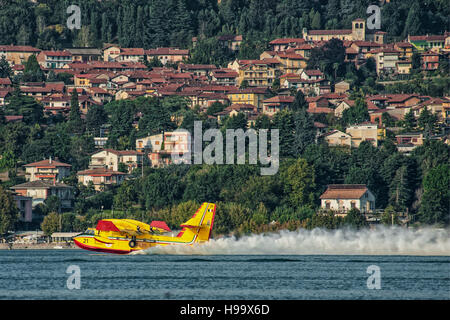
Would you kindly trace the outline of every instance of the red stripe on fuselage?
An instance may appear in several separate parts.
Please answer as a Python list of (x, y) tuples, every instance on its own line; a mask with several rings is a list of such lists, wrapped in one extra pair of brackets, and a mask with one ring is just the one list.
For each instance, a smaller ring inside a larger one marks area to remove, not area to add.
[(134, 250), (131, 250), (129, 251), (125, 250), (109, 249), (96, 247), (87, 245), (80, 242), (74, 239), (74, 243), (79, 247), (86, 250), (100, 252), (110, 253), (121, 254), (127, 254)]

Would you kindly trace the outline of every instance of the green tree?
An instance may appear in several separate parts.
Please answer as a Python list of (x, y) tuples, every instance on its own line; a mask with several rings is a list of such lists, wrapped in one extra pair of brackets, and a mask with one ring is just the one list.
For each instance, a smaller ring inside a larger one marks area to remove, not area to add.
[(41, 224), (41, 229), (47, 237), (48, 236), (49, 236), (60, 229), (61, 225), (61, 215), (55, 212), (51, 212), (51, 213), (44, 217), (44, 219), (42, 223)]
[(358, 209), (354, 208), (347, 213), (347, 214), (344, 218), (344, 224), (349, 226), (353, 228), (359, 229), (367, 226), (368, 224), (365, 218)]
[(295, 93), (295, 98), (292, 104), (291, 105), (291, 109), (294, 111), (298, 111), (302, 109), (306, 109), (308, 108), (308, 104), (305, 98), (305, 97), (304, 93), (300, 90), (297, 90), (296, 95)]
[(305, 107), (294, 114), (295, 129), (294, 140), (294, 151), (296, 156), (302, 155), (308, 146), (315, 143), (316, 137), (316, 129), (314, 125), (314, 121), (312, 115), (307, 112)]
[(2, 55), (1, 59), (0, 60), (0, 78), (9, 78), (13, 73), (8, 61), (6, 60), (5, 55)]
[(307, 205), (314, 205), (315, 178), (314, 167), (308, 164), (305, 159), (300, 158), (300, 159), (290, 162), (291, 164), (284, 168), (285, 167), (280, 168), (280, 176), (284, 184), (284, 190), (290, 205), (296, 208)]
[(108, 116), (103, 106), (99, 105), (94, 105), (89, 108), (87, 113), (86, 116), (86, 127), (87, 131), (95, 135), (98, 135), (100, 127), (107, 122), (107, 118)]
[(391, 205), (389, 205), (383, 212), (382, 216), (381, 217), (381, 223), (383, 223), (385, 225), (397, 225), (400, 223), (398, 218), (398, 214), (396, 213), (395, 208)]
[(0, 235), (6, 235), (8, 231), (15, 231), (15, 225), (18, 220), (19, 216), (19, 212), (14, 199), (12, 193), (6, 190), (0, 185)]
[(35, 82), (44, 81), (45, 79), (45, 75), (41, 69), (41, 68), (37, 59), (36, 55), (30, 55), (30, 56), (27, 60), (24, 66), (24, 71), (22, 79), (25, 82)]
[(68, 128), (71, 133), (78, 134), (82, 134), (84, 129), (84, 124), (82, 119), (81, 118), (81, 112), (80, 112), (78, 96), (77, 90), (73, 90), (71, 96), (71, 103), (68, 121)]
[(414, 114), (411, 109), (405, 114), (403, 121), (403, 125), (405, 129), (407, 132), (411, 132), (416, 126), (416, 120)]
[(421, 112), (418, 119), (418, 124), (425, 133), (426, 136), (432, 135), (434, 133), (437, 121), (438, 120), (436, 114), (432, 114), (425, 106)]
[(443, 224), (448, 225), (450, 221), (449, 215), (450, 209), (450, 166), (447, 164), (440, 164), (428, 172), (423, 181), (423, 185), (424, 193), (421, 200), (421, 205), (418, 213), (420, 221), (429, 224), (443, 223)]

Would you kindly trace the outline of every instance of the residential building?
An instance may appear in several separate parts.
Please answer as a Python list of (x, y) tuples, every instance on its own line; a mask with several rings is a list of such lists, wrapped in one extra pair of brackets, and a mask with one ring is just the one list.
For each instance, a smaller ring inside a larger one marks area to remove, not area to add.
[(328, 41), (332, 39), (336, 39), (352, 41), (373, 41), (381, 44), (384, 43), (384, 38), (385, 32), (377, 31), (373, 31), (366, 28), (366, 19), (359, 18), (352, 21), (352, 29), (328, 30), (307, 30), (305, 27), (303, 30), (303, 39), (309, 42), (320, 41)]
[(421, 61), (422, 67), (421, 65), (422, 70), (427, 71), (434, 71), (438, 69), (439, 68), (440, 58), (440, 54), (432, 51), (431, 50), (421, 54)]
[(295, 48), (301, 45), (305, 44), (305, 39), (301, 38), (281, 38), (273, 40), (269, 43), (269, 47), (270, 46), (272, 51), (277, 52), (284, 52), (291, 48)]
[(217, 69), (210, 72), (209, 76), (213, 82), (219, 85), (234, 86), (238, 85), (237, 80), (239, 73), (231, 69), (225, 68), (221, 68), (223, 69)]
[(120, 151), (112, 149), (104, 149), (98, 151), (91, 155), (91, 159), (90, 161), (89, 168), (93, 169), (96, 168), (106, 168), (115, 171), (119, 171), (119, 165), (120, 163), (124, 164), (130, 173), (135, 169), (142, 165), (143, 157), (143, 153), (138, 151), (130, 150), (126, 150)]
[(142, 152), (148, 153), (148, 157), (153, 167), (158, 167), (175, 163), (175, 164), (184, 163), (190, 163), (191, 141), (190, 133), (186, 131), (182, 132), (164, 132), (164, 136), (161, 134), (150, 136), (136, 140), (136, 149)]
[(25, 169), (25, 177), (28, 181), (32, 181), (41, 180), (52, 182), (61, 182), (64, 177), (69, 177), (72, 165), (68, 164), (58, 161), (58, 158), (53, 159), (51, 158), (40, 161), (31, 163), (24, 165)]
[(432, 35), (414, 36), (408, 35), (407, 41), (418, 51), (421, 52), (432, 50), (432, 51), (439, 52), (445, 48), (445, 41), (447, 37), (447, 33), (442, 35)]
[(219, 44), (223, 47), (225, 47), (234, 52), (239, 51), (240, 48), (243, 40), (243, 36), (241, 35), (223, 35), (217, 37)]
[(279, 76), (279, 72), (281, 63), (278, 59), (264, 59), (262, 60), (236, 60), (232, 63), (229, 63), (228, 68), (238, 72), (239, 76), (237, 80), (238, 84), (241, 86), (245, 83), (252, 87), (268, 87), (272, 86), (273, 81)]
[(256, 106), (258, 111), (261, 111), (263, 108), (263, 102), (267, 97), (270, 91), (266, 88), (254, 87), (252, 88), (240, 89), (236, 89), (227, 93), (228, 98), (231, 104), (243, 104)]
[(72, 54), (67, 50), (61, 50), (59, 51), (41, 51), (37, 56), (37, 60), (42, 68), (49, 69), (62, 69), (66, 65), (72, 62)]
[(228, 117), (232, 117), (237, 115), (241, 113), (242, 114), (246, 115), (247, 119), (247, 126), (250, 127), (254, 124), (256, 119), (260, 114), (255, 106), (250, 104), (232, 104), (226, 108), (221, 112), (215, 114), (219, 123), (222, 123), (225, 118)]
[(397, 145), (397, 150), (402, 153), (409, 155), (416, 147), (421, 146), (423, 145), (424, 141), (424, 137), (423, 133), (417, 132), (414, 132), (410, 133), (405, 133), (396, 135)]
[(121, 48), (120, 51), (120, 56), (118, 60), (120, 61), (127, 62), (135, 62), (135, 63), (139, 62), (143, 62), (145, 58), (145, 53), (143, 48)]
[(70, 52), (72, 56), (72, 62), (85, 63), (92, 61), (100, 61), (101, 59), (101, 50), (96, 48), (87, 48), (81, 47), (79, 48), (67, 48), (66, 50)]
[(50, 196), (56, 196), (60, 201), (61, 206), (60, 209), (71, 209), (73, 205), (74, 196), (72, 187), (60, 182), (54, 182), (43, 180), (34, 180), (36, 181), (31, 181), (10, 187), (19, 195), (32, 198), (32, 206), (42, 203)]
[(279, 96), (281, 95), (264, 100), (262, 113), (266, 114), (270, 116), (274, 115), (277, 112), (287, 109), (289, 109), (291, 105), (294, 101), (296, 97), (290, 96)]
[(159, 48), (153, 49), (145, 50), (145, 54), (148, 62), (155, 58), (159, 59), (163, 65), (166, 65), (168, 62), (173, 64), (185, 61), (189, 58), (189, 50), (185, 49), (171, 48)]
[(25, 46), (5, 45), (0, 45), (0, 58), (5, 55), (5, 59), (12, 65), (21, 65), (25, 63), (31, 55), (38, 55), (42, 50), (29, 46)]
[(399, 54), (400, 54), (397, 50), (388, 48), (379, 48), (381, 49), (372, 50), (370, 53), (374, 56), (376, 63), (376, 69), (378, 75), (385, 74), (391, 74), (396, 73), (397, 69), (397, 64), (399, 60)]
[(103, 61), (108, 62), (113, 62), (118, 60), (120, 56), (121, 52), (121, 48), (119, 46), (112, 44), (108, 44), (102, 49), (103, 55)]
[(408, 42), (398, 42), (394, 44), (394, 49), (398, 51), (399, 53), (399, 59), (406, 59), (410, 60), (412, 59), (414, 46)]
[(400, 75), (405, 74), (409, 74), (411, 73), (412, 65), (412, 61), (410, 60), (404, 59), (406, 60), (398, 60), (397, 65), (397, 73)]
[(305, 58), (302, 55), (294, 53), (293, 53), (280, 52), (276, 54), (274, 58), (278, 59), (281, 63), (282, 64), (281, 69), (282, 73), (285, 74), (299, 74), (301, 70), (305, 69), (307, 67), (307, 63)]
[(78, 182), (83, 184), (87, 186), (92, 182), (93, 186), (96, 191), (104, 191), (106, 187), (115, 184), (119, 184), (123, 182), (127, 173), (116, 171), (106, 168), (93, 168), (95, 169), (90, 169), (77, 172)]
[(32, 205), (32, 197), (25, 196), (15, 193), (13, 197), (16, 202), (16, 207), (18, 208), (19, 212), (19, 221), (24, 222), (32, 222), (33, 218)]
[(335, 93), (346, 93), (350, 91), (350, 83), (346, 81), (341, 81), (337, 83), (336, 83), (334, 87), (335, 87), (334, 90)]
[(191, 73), (195, 76), (199, 76), (208, 77), (211, 71), (212, 71), (218, 68), (214, 65), (193, 64), (188, 64), (180, 63), (178, 67), (178, 71), (183, 72), (187, 72)]
[(335, 117), (340, 118), (343, 116), (344, 111), (350, 108), (355, 106), (355, 100), (344, 99), (341, 103), (338, 104), (334, 111), (334, 113)]
[(376, 199), (372, 192), (368, 189), (366, 185), (350, 184), (339, 184), (337, 185), (329, 185), (326, 191), (320, 196), (322, 209), (336, 212), (339, 215), (345, 215), (352, 209), (357, 209), (363, 213), (371, 213), (375, 211), (375, 205)]
[(377, 124), (367, 123), (361, 123), (363, 124), (358, 124), (350, 126), (346, 129), (346, 133), (351, 136), (351, 143), (352, 147), (359, 147), (362, 141), (367, 141), (371, 143), (374, 147), (378, 147), (378, 128)]
[(333, 130), (323, 135), (324, 140), (326, 141), (329, 146), (337, 146), (342, 147), (346, 146), (347, 147), (351, 147), (352, 143), (351, 141), (352, 137), (350, 135), (338, 130)]

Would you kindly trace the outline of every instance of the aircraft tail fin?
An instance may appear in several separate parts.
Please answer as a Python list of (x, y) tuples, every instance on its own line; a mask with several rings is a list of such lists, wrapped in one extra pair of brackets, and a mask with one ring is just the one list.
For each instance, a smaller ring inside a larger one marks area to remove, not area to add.
[(216, 209), (216, 205), (212, 203), (203, 203), (191, 219), (181, 225), (182, 229), (183, 228), (178, 237), (185, 238), (193, 238), (192, 242), (204, 242), (209, 240), (210, 238), (214, 222), (215, 213)]

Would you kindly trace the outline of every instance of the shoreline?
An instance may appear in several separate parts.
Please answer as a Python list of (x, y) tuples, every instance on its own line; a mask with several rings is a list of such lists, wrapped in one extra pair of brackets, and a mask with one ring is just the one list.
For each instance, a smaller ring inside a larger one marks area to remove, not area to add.
[(12, 248), (11, 249), (10, 244), (4, 243), (0, 243), (0, 251), (3, 250), (35, 250), (39, 249), (46, 250), (71, 249), (82, 250), (73, 243), (71, 243), (68, 245), (65, 243), (60, 243), (54, 242), (56, 243), (41, 243), (37, 244), (29, 243), (16, 243), (12, 244)]

